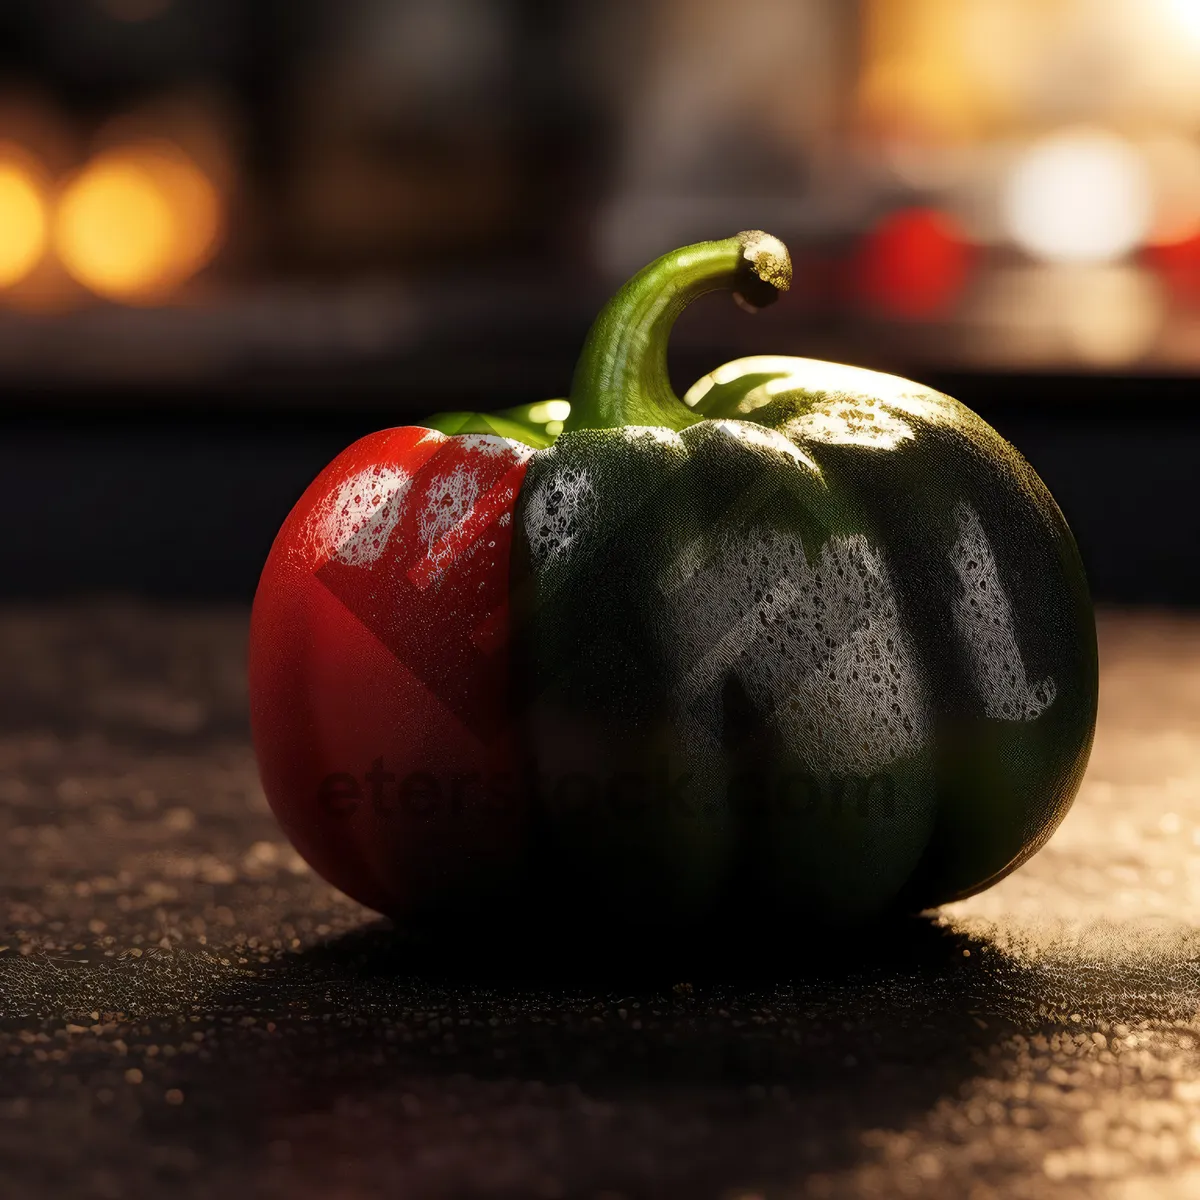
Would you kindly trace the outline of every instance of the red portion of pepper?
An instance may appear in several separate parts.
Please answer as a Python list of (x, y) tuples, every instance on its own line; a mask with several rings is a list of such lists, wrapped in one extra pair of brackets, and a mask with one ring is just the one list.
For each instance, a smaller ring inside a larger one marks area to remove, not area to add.
[(504, 438), (482, 435), (451, 437), (426, 429), (400, 428), (369, 435), (346, 450), (311, 485), (282, 526), (263, 572), (252, 617), (250, 679), (254, 735), (266, 795), (286, 832), (306, 859), (327, 880), (365, 905), (386, 911), (452, 910), (514, 882), (524, 842), (525, 811), (509, 709), (509, 568), (513, 511), (530, 450)]

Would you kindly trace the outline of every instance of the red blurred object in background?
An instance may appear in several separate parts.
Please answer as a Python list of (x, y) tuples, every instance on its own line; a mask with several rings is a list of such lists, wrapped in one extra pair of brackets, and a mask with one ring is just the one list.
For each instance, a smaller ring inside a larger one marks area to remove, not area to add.
[(928, 207), (912, 207), (891, 212), (864, 237), (854, 264), (854, 285), (859, 300), (893, 316), (920, 318), (936, 316), (950, 308), (964, 290), (977, 254), (953, 218), (942, 212)]
[(1144, 261), (1159, 274), (1175, 301), (1195, 306), (1200, 304), (1200, 233), (1179, 241), (1148, 246), (1143, 250)]

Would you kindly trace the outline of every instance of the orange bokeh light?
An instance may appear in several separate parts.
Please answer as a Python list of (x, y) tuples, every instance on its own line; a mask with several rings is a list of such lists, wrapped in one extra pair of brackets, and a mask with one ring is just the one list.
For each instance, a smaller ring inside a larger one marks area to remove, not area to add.
[(217, 250), (222, 230), (222, 200), (210, 179), (173, 144), (155, 142), (117, 148), (97, 156), (67, 184), (60, 199), (55, 226), (55, 248), (64, 267), (73, 278), (96, 294), (128, 304), (158, 301), (205, 265)]
[(48, 221), (45, 195), (35, 172), (17, 158), (0, 156), (0, 288), (12, 287), (28, 276), (42, 259), (48, 238)]

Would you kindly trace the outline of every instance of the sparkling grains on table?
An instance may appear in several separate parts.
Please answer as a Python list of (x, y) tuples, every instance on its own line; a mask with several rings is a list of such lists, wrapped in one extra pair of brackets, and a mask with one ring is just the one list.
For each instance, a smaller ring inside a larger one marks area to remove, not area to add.
[(996, 888), (932, 916), (811, 953), (800, 934), (789, 956), (724, 972), (680, 963), (645, 972), (531, 965), (501, 971), (413, 946), (314, 877), (285, 842), (260, 794), (245, 722), (243, 610), (171, 612), (113, 605), (5, 612), (0, 619), (0, 1145), (5, 1197), (249, 1194), (272, 1196), (652, 1196), (1188, 1197), (1200, 1194), (1200, 778), (1200, 621), (1177, 616), (1108, 614), (1101, 623), (1102, 704), (1096, 747), (1080, 798), (1047, 848)]

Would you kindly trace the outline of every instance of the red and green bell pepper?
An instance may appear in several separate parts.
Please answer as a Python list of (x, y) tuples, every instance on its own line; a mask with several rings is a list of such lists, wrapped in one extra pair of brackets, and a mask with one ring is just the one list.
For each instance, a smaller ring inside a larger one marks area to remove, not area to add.
[(787, 289), (792, 268), (782, 243), (757, 231), (668, 253), (629, 281), (598, 315), (579, 360), (569, 398), (494, 414), (454, 413), (365, 437), (337, 458), (302, 496), (273, 545), (254, 604), (250, 672), (255, 740), (268, 799), (302, 854), (330, 881), (365, 904), (403, 918), (546, 912), (645, 928), (696, 926), (718, 915), (846, 922), (935, 905), (985, 888), (1035, 853), (1062, 819), (1079, 785), (1091, 744), (1098, 696), (1095, 627), (1083, 570), (1069, 529), (1045, 486), (1012, 446), (960, 402), (898, 377), (800, 358), (752, 357), (718, 368), (678, 399), (666, 375), (667, 340), (678, 313), (699, 294), (724, 286), (759, 308)]

